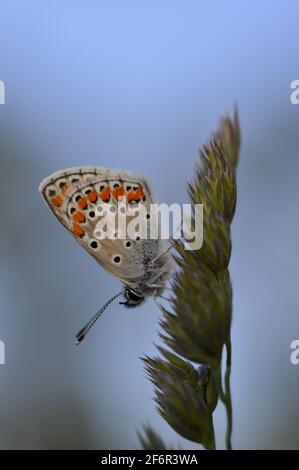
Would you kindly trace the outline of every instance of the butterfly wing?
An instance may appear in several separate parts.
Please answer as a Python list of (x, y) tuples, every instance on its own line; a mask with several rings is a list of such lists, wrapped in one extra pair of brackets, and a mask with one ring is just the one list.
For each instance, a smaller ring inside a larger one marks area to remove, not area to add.
[(149, 240), (126, 238), (120, 239), (115, 232), (115, 239), (105, 238), (98, 228), (104, 214), (103, 207), (107, 205), (117, 208), (117, 203), (121, 197), (127, 206), (133, 207), (137, 204), (142, 204), (148, 212), (153, 201), (149, 186), (145, 179), (124, 171), (112, 170), (100, 167), (76, 167), (57, 172), (44, 179), (39, 188), (44, 199), (51, 210), (57, 218), (73, 235), (80, 244), (95, 258), (97, 262), (127, 285), (133, 287), (137, 285), (140, 279), (144, 279), (145, 271), (144, 255), (154, 258), (162, 248), (158, 240)]

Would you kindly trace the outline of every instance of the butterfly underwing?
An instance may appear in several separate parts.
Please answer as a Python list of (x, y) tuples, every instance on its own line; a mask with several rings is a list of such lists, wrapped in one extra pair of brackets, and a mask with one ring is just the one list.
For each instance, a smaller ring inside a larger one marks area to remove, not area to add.
[[(151, 208), (154, 202), (149, 185), (145, 179), (126, 171), (109, 169), (101, 167), (83, 166), (59, 171), (54, 173), (42, 181), (39, 189), (45, 201), (55, 216), (75, 238), (93, 257), (99, 264), (123, 283), (125, 289), (117, 295), (124, 294), (125, 298), (124, 306), (131, 307), (141, 304), (149, 296), (158, 296), (162, 294), (173, 267), (173, 260), (165, 242), (160, 237), (150, 238), (151, 216)], [(134, 215), (138, 209), (143, 209), (142, 213), (147, 218), (145, 237), (138, 230), (139, 224), (135, 225), (137, 230), (127, 230), (135, 221)], [(126, 214), (124, 230), (120, 230), (121, 209)], [(94, 317), (88, 325), (88, 331), (99, 315)], [(116, 297), (116, 295), (104, 305), (103, 310)]]

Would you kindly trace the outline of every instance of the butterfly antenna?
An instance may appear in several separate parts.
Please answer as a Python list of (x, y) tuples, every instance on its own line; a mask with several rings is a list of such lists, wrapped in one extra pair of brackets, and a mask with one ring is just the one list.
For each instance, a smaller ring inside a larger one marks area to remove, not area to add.
[(86, 336), (89, 331), (94, 324), (109, 305), (118, 297), (123, 294), (124, 294), (125, 291), (121, 291), (108, 300), (92, 318), (78, 333), (76, 336), (76, 345), (79, 345)]

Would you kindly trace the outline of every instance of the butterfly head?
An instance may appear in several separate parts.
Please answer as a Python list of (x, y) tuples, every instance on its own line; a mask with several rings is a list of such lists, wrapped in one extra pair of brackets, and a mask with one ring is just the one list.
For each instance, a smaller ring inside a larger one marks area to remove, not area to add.
[(129, 308), (135, 307), (140, 305), (141, 304), (145, 301), (145, 295), (137, 292), (130, 288), (126, 288), (124, 292), (125, 302), (121, 302), (119, 303)]

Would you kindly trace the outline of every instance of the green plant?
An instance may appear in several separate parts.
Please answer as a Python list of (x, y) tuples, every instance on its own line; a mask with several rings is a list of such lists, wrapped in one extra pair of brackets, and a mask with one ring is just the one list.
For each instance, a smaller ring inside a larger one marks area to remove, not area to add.
[[(231, 450), (232, 420), (232, 406), (230, 386), (231, 362), (231, 349), (232, 289), (228, 266), (231, 254), (231, 235), (230, 228), (236, 205), (236, 169), (238, 161), (240, 138), (237, 109), (232, 118), (227, 116), (221, 119), (218, 131), (214, 133), (209, 144), (202, 147), (200, 151), (200, 161), (195, 170), (193, 181), (188, 184), (188, 193), (192, 204), (203, 204), (203, 245), (201, 249), (192, 251), (185, 250), (181, 239), (175, 242), (177, 269), (173, 277), (168, 309), (160, 306), (162, 312), (160, 336), (165, 346), (158, 347), (160, 357), (143, 357), (146, 371), (154, 385), (158, 411), (174, 430), (187, 439), (200, 443), (207, 449), (216, 449), (213, 419), (213, 414), (219, 399), (226, 407), (227, 421), (226, 447)], [(148, 427), (144, 429), (145, 436), (141, 440), (141, 444), (148, 447), (162, 441), (152, 429)], [(226, 365), (223, 379), (221, 366), (224, 347), (226, 350)]]

